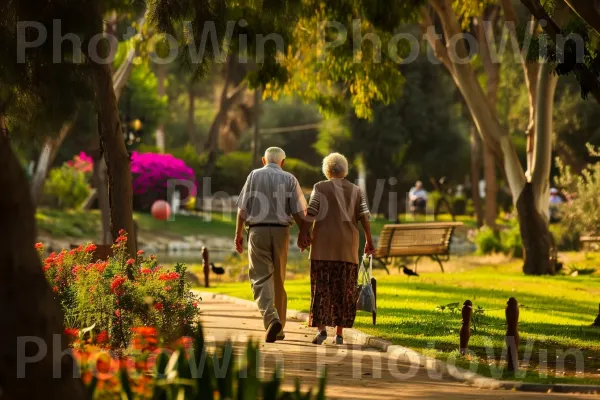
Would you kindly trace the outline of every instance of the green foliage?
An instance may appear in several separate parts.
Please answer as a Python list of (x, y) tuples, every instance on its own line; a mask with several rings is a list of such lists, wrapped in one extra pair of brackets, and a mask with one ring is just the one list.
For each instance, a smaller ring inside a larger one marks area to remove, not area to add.
[(502, 253), (505, 249), (500, 238), (493, 230), (486, 226), (483, 226), (476, 234), (474, 240), (477, 247), (477, 253), (481, 255), (495, 253)]
[(512, 257), (517, 258), (523, 258), (523, 246), (519, 224), (516, 218), (510, 221), (508, 229), (503, 230), (501, 233), (501, 243), (504, 250), (508, 254)]
[[(600, 193), (600, 162), (590, 164), (582, 170), (581, 175), (574, 174), (569, 166), (565, 165), (558, 158), (557, 163), (559, 167), (560, 175), (556, 180), (557, 183), (571, 198), (567, 207), (563, 207), (562, 211), (564, 221), (570, 229), (576, 232), (580, 232), (593, 235), (600, 235), (600, 198), (597, 193)], [(600, 156), (597, 150), (590, 146), (588, 148), (591, 155), (596, 157)]]
[(67, 165), (62, 166), (51, 170), (44, 187), (44, 194), (43, 202), (55, 208), (62, 209), (69, 209), (78, 208), (86, 199), (89, 195), (90, 191), (90, 187), (87, 181), (87, 177), (85, 173)]
[(70, 251), (64, 250), (57, 254), (52, 252), (47, 258), (43, 258), (43, 244), (36, 245), (43, 263), (44, 272), (57, 300), (61, 304), (66, 327), (76, 329), (94, 325), (94, 332), (103, 332), (109, 335), (113, 347), (124, 347), (129, 343), (132, 333), (132, 328), (144, 326), (156, 327), (163, 337), (172, 340), (183, 334), (189, 334), (192, 325), (198, 313), (196, 296), (189, 290), (189, 283), (184, 279), (186, 267), (178, 263), (173, 269), (162, 268), (153, 256), (147, 259), (140, 254), (134, 259), (127, 259), (126, 247), (127, 236), (123, 233), (113, 246), (114, 256), (105, 261), (92, 260), (93, 252), (96, 248), (92, 243)]

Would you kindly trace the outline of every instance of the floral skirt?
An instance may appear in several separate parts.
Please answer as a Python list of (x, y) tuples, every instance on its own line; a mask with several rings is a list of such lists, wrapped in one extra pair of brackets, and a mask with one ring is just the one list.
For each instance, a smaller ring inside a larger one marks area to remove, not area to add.
[(308, 324), (312, 327), (325, 326), (352, 328), (356, 314), (356, 304), (359, 293), (357, 288), (358, 270), (358, 264), (339, 261), (327, 261), (311, 260), (310, 276), (311, 280), (311, 304)]

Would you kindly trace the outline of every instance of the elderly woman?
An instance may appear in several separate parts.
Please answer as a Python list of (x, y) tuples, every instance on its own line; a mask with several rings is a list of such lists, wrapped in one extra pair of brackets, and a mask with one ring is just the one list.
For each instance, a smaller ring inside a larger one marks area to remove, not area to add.
[(300, 230), (298, 244), (301, 249), (311, 246), (310, 252), (311, 300), (309, 326), (318, 327), (318, 332), (313, 340), (313, 344), (322, 344), (327, 338), (326, 326), (337, 327), (335, 344), (343, 344), (343, 328), (352, 327), (356, 315), (357, 287), (359, 256), (359, 237), (358, 222), (362, 224), (366, 237), (365, 254), (372, 254), (374, 249), (371, 234), (369, 219), (369, 211), (364, 194), (358, 187), (345, 179), (348, 172), (348, 163), (346, 158), (338, 153), (332, 153), (323, 159), (323, 173), (329, 179), (315, 184), (310, 200), (307, 218)]

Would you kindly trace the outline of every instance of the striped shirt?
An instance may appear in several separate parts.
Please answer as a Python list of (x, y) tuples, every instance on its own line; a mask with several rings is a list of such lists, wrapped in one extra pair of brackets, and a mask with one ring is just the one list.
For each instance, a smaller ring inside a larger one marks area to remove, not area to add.
[(249, 225), (262, 223), (279, 224), (290, 224), (294, 221), (291, 215), (307, 211), (307, 204), (298, 181), (293, 175), (282, 170), (279, 165), (270, 162), (265, 167), (251, 171), (237, 201), (237, 207), (244, 212), (246, 221)]

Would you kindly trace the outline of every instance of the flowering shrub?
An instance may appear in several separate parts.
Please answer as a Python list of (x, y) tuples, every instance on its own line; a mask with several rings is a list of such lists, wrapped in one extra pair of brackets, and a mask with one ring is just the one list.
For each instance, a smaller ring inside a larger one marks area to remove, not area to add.
[(66, 165), (75, 169), (76, 170), (81, 172), (85, 174), (91, 173), (93, 169), (93, 161), (91, 157), (84, 152), (80, 152), (79, 154), (74, 156), (73, 160), (66, 162)]
[(182, 161), (170, 154), (142, 153), (133, 152), (131, 159), (131, 170), (133, 178), (134, 207), (144, 210), (149, 210), (154, 202), (159, 199), (163, 200), (167, 200), (167, 195), (168, 181), (173, 179), (188, 181), (193, 183), (193, 187), (190, 194), (190, 189), (182, 185), (177, 185), (177, 188), (180, 192), (182, 199), (196, 195), (196, 181), (195, 172)]
[(92, 326), (95, 333), (106, 335), (113, 347), (124, 347), (129, 343), (133, 333), (132, 328), (138, 326), (156, 327), (161, 336), (168, 340), (190, 332), (198, 312), (196, 299), (184, 278), (186, 267), (180, 263), (172, 269), (161, 267), (154, 256), (144, 257), (143, 251), (139, 251), (135, 259), (128, 258), (126, 250), (127, 235), (122, 232), (113, 245), (114, 257), (105, 261), (93, 260), (92, 255), (97, 246), (90, 244), (69, 251), (63, 250), (59, 253), (52, 253), (47, 258), (43, 256), (43, 244), (39, 243), (35, 245), (42, 259), (44, 273), (62, 307), (65, 318), (65, 326), (71, 329), (79, 329)]

